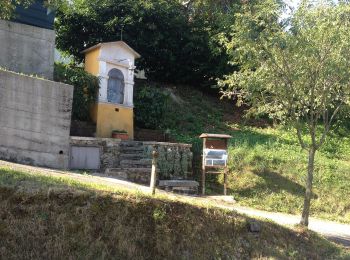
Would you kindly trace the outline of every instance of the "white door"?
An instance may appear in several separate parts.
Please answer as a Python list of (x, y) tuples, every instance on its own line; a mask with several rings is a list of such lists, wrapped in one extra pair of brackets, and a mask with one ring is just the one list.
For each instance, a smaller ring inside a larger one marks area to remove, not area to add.
[(70, 167), (72, 169), (81, 169), (92, 170), (96, 170), (100, 168), (100, 149), (99, 147), (77, 146), (71, 146), (71, 150)]

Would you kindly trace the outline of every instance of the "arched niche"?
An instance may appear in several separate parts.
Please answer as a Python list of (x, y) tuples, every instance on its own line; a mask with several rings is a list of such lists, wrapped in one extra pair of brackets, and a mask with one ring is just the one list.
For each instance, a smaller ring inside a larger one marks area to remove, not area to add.
[(125, 83), (124, 82), (124, 76), (122, 72), (118, 69), (114, 68), (108, 72), (107, 94), (107, 101), (111, 103), (122, 104), (123, 104), (124, 98)]

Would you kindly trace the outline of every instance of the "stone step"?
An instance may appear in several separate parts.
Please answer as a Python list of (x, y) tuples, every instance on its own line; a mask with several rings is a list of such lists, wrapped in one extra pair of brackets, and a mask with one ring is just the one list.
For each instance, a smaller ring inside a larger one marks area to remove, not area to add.
[(199, 184), (197, 181), (187, 180), (160, 180), (159, 183), (159, 187), (168, 191), (181, 194), (186, 194), (191, 195), (198, 194), (198, 190)]
[(144, 168), (151, 169), (151, 165), (139, 164), (126, 164), (124, 163), (119, 166), (124, 169), (131, 168)]
[(128, 172), (143, 173), (147, 174), (148, 172), (150, 175), (151, 171), (151, 168), (133, 167), (128, 168), (120, 167), (118, 168), (109, 168), (105, 170), (105, 174), (113, 174), (115, 172)]
[(142, 152), (144, 151), (144, 147), (142, 146), (127, 146), (123, 147), (120, 147), (121, 154), (122, 153), (129, 153), (138, 152)]
[(120, 160), (137, 160), (146, 159), (142, 153), (124, 153), (120, 154)]
[(188, 187), (173, 187), (170, 191), (176, 193), (186, 195), (194, 195), (198, 194), (198, 188)]
[(159, 186), (162, 187), (198, 187), (199, 185), (200, 184), (196, 181), (190, 180), (160, 180), (159, 182)]
[(122, 141), (120, 144), (121, 147), (124, 148), (136, 147), (140, 147), (143, 146), (143, 142), (133, 141)]
[(121, 160), (120, 162), (120, 166), (123, 168), (130, 168), (143, 167), (147, 168), (152, 166), (152, 159), (142, 159), (138, 160)]

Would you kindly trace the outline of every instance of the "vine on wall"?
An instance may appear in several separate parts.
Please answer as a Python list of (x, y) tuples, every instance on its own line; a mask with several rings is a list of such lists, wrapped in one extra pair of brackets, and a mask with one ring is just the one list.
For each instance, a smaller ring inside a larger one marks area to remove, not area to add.
[(99, 88), (99, 78), (87, 72), (82, 68), (78, 67), (74, 67), (70, 65), (66, 65), (61, 63), (55, 63), (54, 74), (54, 80), (56, 81), (65, 83), (74, 86), (72, 117), (73, 120), (90, 121), (90, 112), (89, 112), (91, 105), (95, 102), (97, 93)]

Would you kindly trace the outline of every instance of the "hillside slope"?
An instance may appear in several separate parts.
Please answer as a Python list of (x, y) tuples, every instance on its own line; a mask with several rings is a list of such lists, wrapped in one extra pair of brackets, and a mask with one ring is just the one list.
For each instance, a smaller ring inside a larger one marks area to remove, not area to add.
[[(230, 169), (229, 182), (229, 194), (233, 195), (240, 204), (265, 210), (297, 214), (301, 213), (303, 202), (307, 160), (307, 153), (301, 150), (294, 130), (281, 126), (272, 127), (272, 123), (262, 118), (245, 119), (243, 109), (235, 107), (233, 103), (203, 93), (190, 87), (168, 86), (166, 91), (170, 92), (173, 97), (169, 100), (164, 121), (164, 128), (168, 130), (177, 141), (193, 143), (194, 152), (195, 178), (199, 179), (200, 174), (201, 150), (201, 140), (197, 137), (204, 132), (230, 134), (234, 137), (230, 140), (230, 154), (229, 165)], [(350, 223), (350, 170), (350, 130), (344, 127), (339, 126), (330, 135), (323, 147), (316, 155), (316, 165), (314, 181), (314, 197), (311, 208), (311, 215), (316, 217)], [(212, 176), (208, 180), (207, 190), (212, 193), (222, 193), (222, 179)]]
[[(0, 259), (7, 259), (113, 259), (253, 259), (277, 258), (282, 259), (348, 259), (349, 251), (330, 243), (311, 232), (295, 231), (267, 222), (253, 220), (233, 212), (193, 204), (177, 202), (163, 197), (152, 198), (140, 193), (134, 193), (122, 191), (102, 191), (104, 187), (92, 187), (63, 179), (11, 171), (5, 168), (0, 168)], [(249, 233), (248, 226), (251, 222), (258, 223), (262, 227), (259, 233)]]

